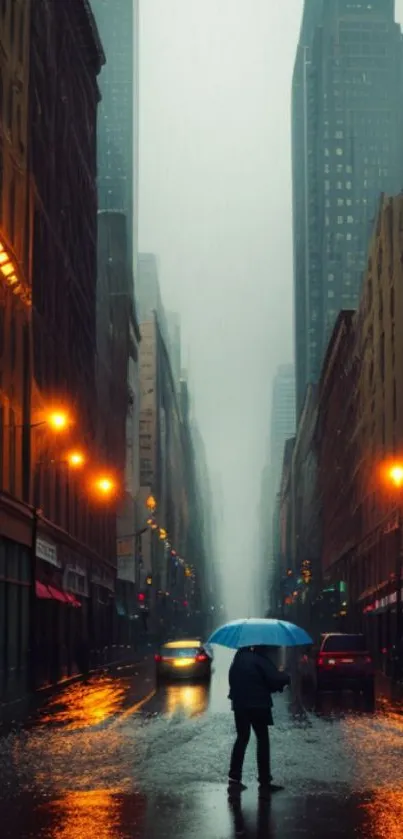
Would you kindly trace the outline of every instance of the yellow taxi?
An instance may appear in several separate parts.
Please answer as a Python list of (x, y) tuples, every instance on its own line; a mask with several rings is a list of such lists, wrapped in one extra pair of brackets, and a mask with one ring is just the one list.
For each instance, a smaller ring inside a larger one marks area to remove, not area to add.
[(196, 679), (202, 681), (207, 681), (211, 680), (212, 661), (205, 648), (200, 640), (187, 640), (181, 640), (169, 641), (161, 646), (158, 652), (155, 656), (156, 672), (157, 681), (168, 680), (191, 680)]

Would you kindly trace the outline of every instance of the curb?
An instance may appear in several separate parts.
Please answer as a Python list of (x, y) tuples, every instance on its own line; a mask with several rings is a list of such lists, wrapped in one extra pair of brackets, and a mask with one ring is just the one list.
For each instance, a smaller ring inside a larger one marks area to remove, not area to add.
[(152, 652), (150, 651), (142, 656), (131, 660), (125, 659), (118, 659), (112, 662), (106, 663), (90, 670), (88, 674), (78, 673), (72, 676), (59, 680), (58, 682), (40, 687), (36, 691), (27, 693), (22, 696), (8, 702), (0, 703), (0, 725), (2, 724), (2, 714), (21, 704), (34, 701), (35, 697), (39, 697), (51, 693), (57, 693), (69, 685), (82, 681), (89, 678), (121, 667), (128, 670), (147, 662), (152, 658)]

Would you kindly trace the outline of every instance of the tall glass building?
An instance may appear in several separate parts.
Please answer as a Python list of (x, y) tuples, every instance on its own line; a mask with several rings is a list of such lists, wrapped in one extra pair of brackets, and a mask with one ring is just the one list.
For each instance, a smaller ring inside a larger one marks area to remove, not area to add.
[(302, 408), (306, 384), (318, 382), (327, 341), (339, 310), (356, 308), (360, 292), (362, 272), (366, 264), (368, 247), (381, 193), (398, 193), (403, 185), (402, 35), (394, 14), (394, 0), (305, 0), (302, 24), (294, 69), (292, 97), (293, 215), (296, 391), (298, 416)]
[(99, 206), (100, 210), (119, 210), (125, 213), (128, 225), (128, 243), (130, 260), (134, 260), (134, 271), (136, 275), (138, 216), (138, 124), (139, 98), (138, 94), (139, 74), (139, 4), (137, 0), (90, 0), (106, 57), (106, 62), (100, 77), (101, 101), (98, 114), (98, 186)]
[(285, 444), (287, 440), (295, 435), (296, 425), (295, 394), (295, 380), (294, 365), (280, 365), (277, 370), (273, 384), (271, 415), (270, 444), (271, 480), (272, 506), (276, 495), (280, 489)]

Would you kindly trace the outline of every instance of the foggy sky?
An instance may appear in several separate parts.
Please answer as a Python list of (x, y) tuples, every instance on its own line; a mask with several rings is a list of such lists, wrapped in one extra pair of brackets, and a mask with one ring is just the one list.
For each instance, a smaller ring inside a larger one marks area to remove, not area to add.
[[(140, 250), (158, 253), (161, 287), (165, 307), (181, 312), (184, 364), (189, 370), (195, 411), (207, 448), (210, 472), (219, 474), (222, 497), (215, 497), (224, 517), (218, 553), (226, 585), (226, 602), (234, 616), (252, 612), (256, 584), (257, 514), (259, 503), (261, 472), (266, 455), (272, 382), (277, 365), (293, 361), (290, 105), (291, 79), (303, 4), (298, 0), (141, 0), (140, 97)], [(397, 0), (399, 19), (403, 21), (403, 0)]]

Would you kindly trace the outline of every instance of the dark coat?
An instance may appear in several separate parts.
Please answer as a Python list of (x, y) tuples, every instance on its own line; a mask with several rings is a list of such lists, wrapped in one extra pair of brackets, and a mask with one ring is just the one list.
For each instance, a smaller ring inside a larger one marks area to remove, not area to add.
[(282, 690), (290, 681), (288, 676), (280, 672), (267, 656), (257, 649), (253, 650), (249, 649), (238, 649), (231, 666), (229, 673), (229, 683), (230, 689), (229, 698), (232, 702), (233, 711), (244, 709), (267, 709), (272, 707), (272, 693)]

